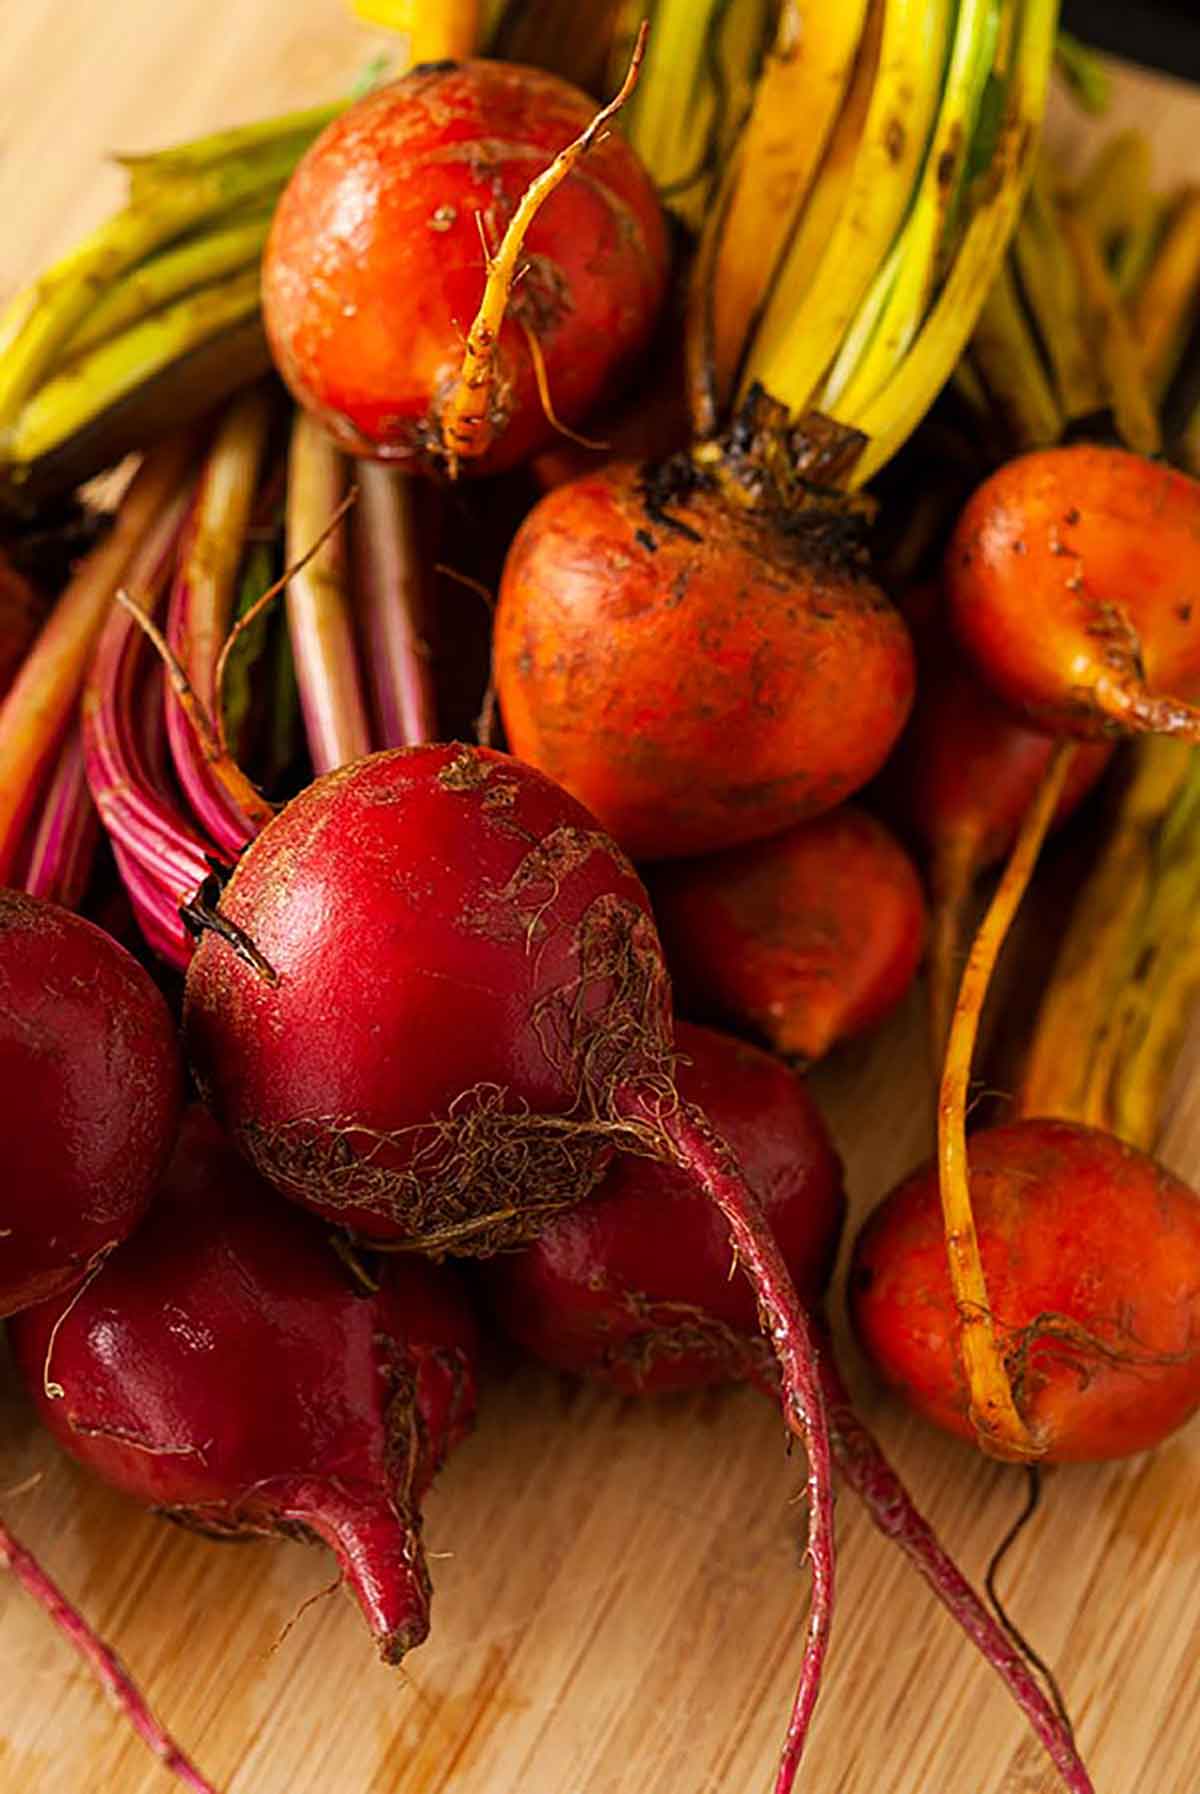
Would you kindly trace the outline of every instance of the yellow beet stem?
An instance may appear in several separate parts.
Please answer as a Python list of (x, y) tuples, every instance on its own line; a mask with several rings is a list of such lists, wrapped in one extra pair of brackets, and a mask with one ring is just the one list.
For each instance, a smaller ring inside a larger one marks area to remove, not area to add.
[(353, 0), (353, 10), (365, 21), (398, 32), (407, 38), (408, 62), (413, 65), (425, 62), (464, 58), (473, 54), (479, 41), (480, 25), (480, 0)]
[(468, 337), (461, 373), (446, 403), (442, 418), (442, 437), (449, 475), (455, 478), (461, 458), (483, 455), (495, 436), (491, 413), (496, 377), (496, 350), (526, 233), (545, 200), (562, 184), (578, 161), (591, 149), (604, 127), (623, 106), (636, 85), (644, 55), (648, 28), (643, 22), (623, 85), (611, 102), (598, 112), (584, 132), (556, 156), (554, 160), (525, 190), (494, 256), (489, 257), (484, 294)]
[(774, 43), (765, 61), (744, 131), (732, 154), (704, 228), (701, 259), (709, 239), (715, 239), (707, 301), (716, 397), (721, 406), (731, 398), (741, 360), (798, 214), (807, 197), (848, 87), (864, 26), (867, 0), (849, 0), (836, 7), (801, 7), (798, 0), (784, 0)]
[(960, 1327), (958, 1349), (969, 1392), (969, 1410), (981, 1447), (991, 1455), (1014, 1460), (1035, 1460), (1041, 1450), (1018, 1411), (990, 1306), (971, 1204), (966, 1135), (966, 1115), (973, 1056), (983, 1006), (1000, 950), (1030, 881), (1042, 845), (1060, 799), (1076, 743), (1065, 740), (1058, 743), (973, 944), (961, 982), (947, 1044), (938, 1105), (939, 1178), (948, 1262)]
[(53, 374), (26, 403), (13, 422), (6, 441), (7, 457), (16, 470), (30, 465), (79, 433), (87, 424), (188, 354), (193, 348), (256, 316), (259, 308), (260, 283), (258, 266), (253, 266), (187, 294), (85, 352)]
[(1066, 422), (1043, 366), (1021, 304), (1009, 262), (1000, 267), (995, 283), (981, 311), (971, 345), (973, 366), (982, 379), (995, 409), (1003, 419), (1015, 448), (1022, 452), (1059, 442)]
[(1134, 771), (1101, 854), (1077, 900), (1049, 984), (1038, 1013), (1017, 1096), (1017, 1111), (1023, 1115), (1081, 1121), (1094, 1111), (1094, 1062), (1120, 989), (1134, 970), (1150, 886), (1154, 839), (1193, 762), (1190, 748), (1163, 737), (1148, 737), (1133, 748)]
[(1179, 197), (1171, 210), (1161, 243), (1152, 259), (1130, 307), (1131, 332), (1141, 351), (1151, 396), (1160, 400), (1170, 382), (1196, 315), (1200, 280), (1200, 188), (1189, 188)]
[(194, 446), (188, 438), (178, 437), (158, 445), (145, 458), (126, 493), (109, 534), (76, 568), (0, 708), (0, 884), (10, 879), (22, 828), (37, 795), (40, 777), (52, 757), (75, 708), (93, 648), (117, 590), (138, 547), (160, 512), (171, 503), (186, 477)]
[(1149, 397), (1140, 349), (1086, 218), (1069, 201), (1060, 207), (1061, 230), (1076, 263), (1085, 306), (1086, 328), (1106, 382), (1117, 430), (1126, 446), (1149, 456), (1162, 452), (1161, 430)]

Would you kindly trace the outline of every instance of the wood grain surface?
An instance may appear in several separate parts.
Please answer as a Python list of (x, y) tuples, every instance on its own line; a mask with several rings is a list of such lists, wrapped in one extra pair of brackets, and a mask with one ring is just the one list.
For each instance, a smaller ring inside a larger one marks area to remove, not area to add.
[[(427, 1538), (436, 1586), (435, 1633), (402, 1676), (376, 1665), (349, 1600), (339, 1592), (300, 1611), (330, 1580), (329, 1559), (294, 1545), (213, 1546), (139, 1512), (58, 1457), (0, 1375), (0, 1496), (6, 1517), (120, 1649), (165, 1718), (227, 1794), (751, 1794), (767, 1789), (797, 1665), (806, 1587), (800, 1561), (799, 1464), (786, 1460), (780, 1423), (760, 1399), (745, 1391), (642, 1405), (609, 1399), (524, 1368), (495, 1366), (485, 1388), (480, 1425), (427, 1504)], [(0, 7), (0, 297), (106, 211), (121, 185), (102, 158), (339, 93), (381, 41), (349, 20), (339, 0), (2, 0)], [(1061, 1674), (1101, 1794), (1196, 1794), (1200, 1787), (1200, 1424), (1150, 1458), (1051, 1475), (1044, 1507), (1012, 1556), (1006, 1577), (1014, 1612)], [(841, 1602), (827, 1683), (802, 1781), (805, 1794), (1051, 1794), (1056, 1780), (998, 1684), (847, 1497), (840, 1499)], [(28, 1600), (0, 1580), (0, 1789), (3, 1794), (166, 1794), (171, 1779), (144, 1755)], [(915, 1001), (879, 1041), (825, 1069), (817, 1080), (845, 1155), (856, 1212), (927, 1151), (920, 1020)], [(976, 1577), (1021, 1502), (1021, 1479), (907, 1420), (854, 1369), (866, 1410), (937, 1527)], [(1154, 135), (1161, 177), (1200, 172), (1200, 100), (1166, 82), (1131, 73), (1120, 80), (1116, 122), (1139, 121)], [(1166, 1155), (1184, 1175), (1200, 1176), (1200, 1071), (1183, 1077)], [(1078, 154), (1091, 126), (1058, 116), (1065, 153)]]

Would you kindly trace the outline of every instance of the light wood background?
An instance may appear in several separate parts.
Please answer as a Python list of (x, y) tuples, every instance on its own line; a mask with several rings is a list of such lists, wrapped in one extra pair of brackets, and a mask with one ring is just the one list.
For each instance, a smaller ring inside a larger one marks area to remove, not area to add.
[[(509, 1370), (488, 1384), (478, 1432), (452, 1463), (426, 1510), (436, 1592), (434, 1636), (401, 1677), (375, 1664), (353, 1608), (340, 1592), (308, 1609), (276, 1650), (287, 1621), (330, 1580), (327, 1558), (293, 1545), (212, 1546), (139, 1512), (58, 1457), (0, 1377), (0, 1496), (6, 1516), (123, 1653), (163, 1716), (228, 1794), (753, 1794), (767, 1789), (797, 1663), (806, 1582), (798, 1566), (797, 1465), (785, 1461), (780, 1425), (762, 1401), (744, 1391), (638, 1406), (570, 1388), (531, 1370)], [(0, 296), (99, 217), (120, 192), (104, 151), (140, 148), (339, 93), (380, 42), (329, 0), (0, 0)], [(1044, 1508), (1010, 1561), (1014, 1612), (1061, 1673), (1101, 1794), (1196, 1794), (1200, 1787), (1200, 1422), (1153, 1457), (1052, 1476)], [(841, 1501), (841, 1606), (827, 1684), (802, 1781), (807, 1794), (1050, 1794), (1056, 1781), (999, 1686), (848, 1498)], [(28, 1601), (0, 1580), (0, 1791), (4, 1794), (167, 1794), (170, 1778), (144, 1756)], [(919, 1016), (912, 1005), (879, 1043), (826, 1069), (818, 1080), (846, 1158), (857, 1211), (926, 1153)], [(927, 1432), (863, 1383), (864, 1407), (942, 1534), (977, 1577), (1022, 1498), (1015, 1475)], [(1200, 173), (1200, 97), (1133, 75), (1121, 82), (1117, 122), (1136, 117), (1155, 135), (1161, 174)], [(1184, 1175), (1200, 1176), (1200, 1075), (1184, 1080), (1166, 1155)], [(1087, 127), (1060, 117), (1055, 127), (1075, 151)]]

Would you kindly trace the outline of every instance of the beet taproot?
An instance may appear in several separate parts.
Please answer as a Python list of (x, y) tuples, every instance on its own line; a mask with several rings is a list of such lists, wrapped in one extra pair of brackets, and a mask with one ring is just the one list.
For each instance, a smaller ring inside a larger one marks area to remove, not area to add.
[(497, 608), (494, 654), (496, 687), (510, 746), (584, 802), (637, 860), (699, 855), (765, 837), (838, 805), (879, 771), (907, 716), (915, 683), (911, 643), (903, 622), (869, 574), (839, 511), (814, 527), (784, 528), (774, 515), (736, 504), (688, 460), (657, 470), (620, 462), (547, 493), (522, 523), (506, 561)]
[(597, 108), (585, 94), (545, 70), (475, 59), (424, 66), (364, 97), (331, 123), (301, 159), (276, 210), (263, 267), (263, 314), (276, 364), (298, 401), (315, 413), (345, 449), (417, 470), (441, 469), (451, 454), (476, 471), (492, 473), (530, 456), (556, 434), (550, 413), (572, 426), (616, 386), (651, 336), (666, 286), (668, 255), (664, 220), (649, 176), (620, 132), (601, 137), (540, 208), (525, 236), (521, 273), (489, 351), (494, 357), (485, 429), (448, 449), (445, 426), (463, 376), (464, 348), (484, 295), (489, 262), (530, 183), (590, 126)]
[(925, 942), (925, 906), (919, 878), (907, 855), (882, 824), (852, 803), (763, 841), (696, 860), (678, 861), (651, 869), (649, 885), (668, 964), (682, 1006), (692, 1014), (715, 1017), (753, 1030), (780, 1054), (812, 1063), (838, 1042), (874, 1027), (901, 1001), (916, 975)]
[(5, 1091), (0, 1146), (0, 1315), (10, 1314), (76, 1284), (100, 1255), (128, 1236), (145, 1211), (172, 1151), (179, 1118), (182, 1078), (175, 1026), (161, 993), (137, 961), (98, 927), (54, 904), (10, 890), (0, 890), (0, 1087)]
[[(1125, 1456), (1157, 1445), (1200, 1408), (1200, 1196), (1147, 1156), (1096, 1129), (1069, 1122), (1030, 1118), (978, 1131), (968, 1141), (972, 1203), (991, 1309), (1019, 1412), (1045, 1462), (1092, 1461)], [(875, 1208), (855, 1242), (848, 1289), (856, 1332), (871, 1360), (908, 1403), (945, 1430), (975, 1441), (976, 1432), (957, 1353), (960, 1323), (947, 1268), (936, 1166), (915, 1172)]]
[(108, 1483), (173, 1519), (223, 1539), (270, 1533), (319, 1539), (332, 1549), (385, 1661), (396, 1662), (427, 1635), (430, 1585), (421, 1549), (420, 1501), (448, 1451), (464, 1434), (473, 1418), (475, 1329), (469, 1308), (451, 1272), (402, 1257), (385, 1262), (371, 1291), (355, 1281), (319, 1223), (278, 1199), (233, 1150), (202, 1110), (187, 1115), (177, 1151), (150, 1215), (131, 1240), (112, 1254), (74, 1300), (45, 1302), (9, 1323), (15, 1360), (40, 1417), (64, 1449)]

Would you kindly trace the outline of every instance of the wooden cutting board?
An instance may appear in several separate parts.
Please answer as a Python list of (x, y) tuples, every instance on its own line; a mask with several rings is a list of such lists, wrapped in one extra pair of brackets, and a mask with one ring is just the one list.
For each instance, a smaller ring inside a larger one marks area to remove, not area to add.
[[(402, 1677), (376, 1664), (349, 1601), (339, 1592), (299, 1612), (331, 1579), (327, 1557), (290, 1544), (216, 1547), (139, 1512), (58, 1457), (0, 1377), (0, 1497), (6, 1517), (125, 1655), (164, 1718), (228, 1794), (750, 1794), (767, 1789), (798, 1662), (807, 1583), (799, 1565), (798, 1464), (786, 1461), (778, 1419), (745, 1391), (641, 1405), (587, 1393), (529, 1369), (496, 1370), (485, 1389), (480, 1425), (429, 1501), (427, 1535), (436, 1587), (435, 1633)], [(349, 21), (339, 0), (225, 0), (9, 0), (0, 11), (0, 295), (70, 243), (117, 199), (121, 182), (101, 158), (338, 94), (381, 42)], [(1061, 1674), (1101, 1794), (1196, 1794), (1200, 1787), (1200, 1423), (1151, 1458), (1050, 1476), (1044, 1507), (1012, 1556), (1006, 1579), (1014, 1612)], [(841, 1500), (841, 1604), (827, 1683), (802, 1781), (809, 1794), (1050, 1794), (1056, 1780), (998, 1684), (847, 1497)], [(171, 1779), (144, 1755), (28, 1600), (0, 1580), (0, 1794), (167, 1794)], [(827, 1067), (817, 1080), (846, 1159), (856, 1212), (926, 1152), (920, 1017), (915, 1001), (878, 1042)], [(909, 1421), (860, 1377), (864, 1408), (939, 1530), (976, 1577), (1022, 1501), (1021, 1479)], [(1132, 72), (1121, 77), (1116, 121), (1138, 120), (1156, 139), (1159, 178), (1200, 172), (1200, 97)], [(1182, 1174), (1200, 1177), (1200, 1057), (1193, 1054), (1166, 1145)], [(1055, 129), (1076, 155), (1090, 127), (1059, 115)]]

